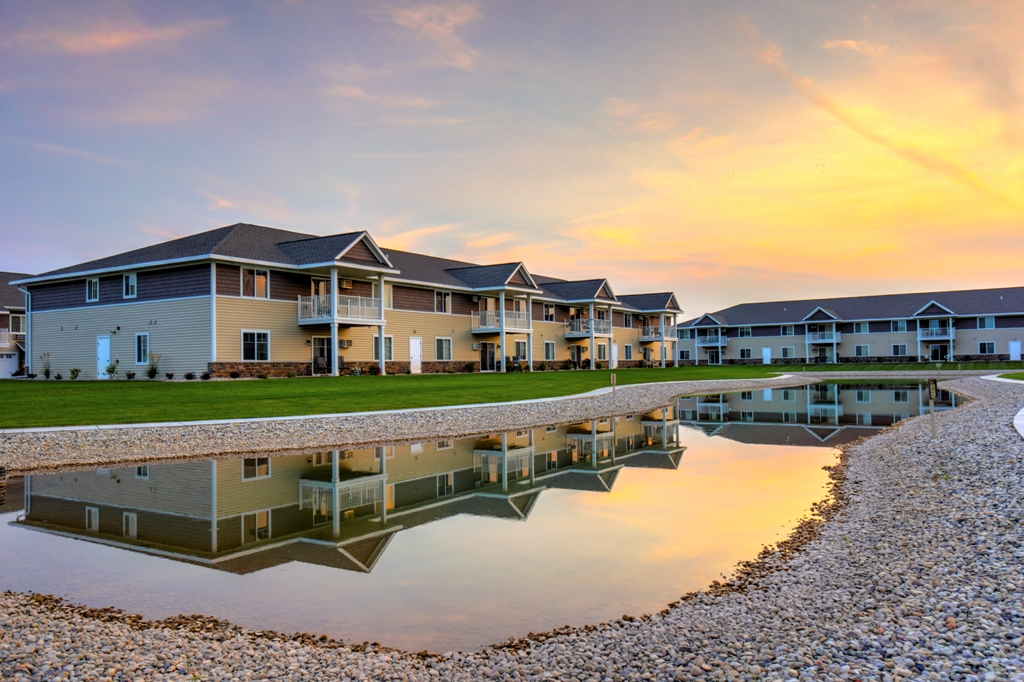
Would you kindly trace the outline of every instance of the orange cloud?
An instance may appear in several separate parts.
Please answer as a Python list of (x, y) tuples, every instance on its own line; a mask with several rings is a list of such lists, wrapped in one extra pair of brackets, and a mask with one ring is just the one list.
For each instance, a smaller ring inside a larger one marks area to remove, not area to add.
[(888, 46), (880, 43), (847, 39), (835, 39), (826, 41), (821, 44), (822, 49), (837, 50), (847, 50), (865, 54), (872, 56), (881, 56), (888, 52)]
[(645, 111), (639, 104), (618, 98), (613, 97), (606, 100), (603, 109), (606, 114), (616, 120), (618, 127), (634, 132), (660, 133), (675, 128), (677, 121), (673, 115), (664, 111)]
[(450, 3), (404, 8), (390, 8), (385, 11), (388, 18), (396, 24), (410, 30), (424, 42), (432, 45), (438, 62), (443, 65), (463, 69), (471, 69), (480, 54), (468, 45), (457, 35), (456, 29), (479, 18), (479, 10), (475, 4), (467, 3)]
[(222, 20), (198, 20), (176, 25), (155, 27), (136, 22), (125, 22), (92, 27), (59, 28), (44, 28), (19, 34), (10, 41), (14, 46), (42, 54), (55, 53), (78, 55), (96, 55), (134, 48), (169, 44), (198, 38), (207, 32), (223, 26), (226, 22)]

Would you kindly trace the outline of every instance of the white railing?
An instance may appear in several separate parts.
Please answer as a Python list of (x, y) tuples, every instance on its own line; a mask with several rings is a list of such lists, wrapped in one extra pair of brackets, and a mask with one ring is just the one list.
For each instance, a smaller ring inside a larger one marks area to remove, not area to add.
[(937, 328), (919, 328), (918, 333), (918, 338), (925, 339), (945, 339), (952, 338), (953, 328), (951, 327), (939, 327)]
[(355, 508), (379, 502), (381, 486), (379, 480), (371, 481), (350, 481), (335, 483), (302, 479), (300, 483), (300, 509), (331, 509), (333, 501), (333, 489), (337, 484), (339, 496), (339, 510)]
[[(483, 311), (481, 312), (471, 312), (471, 329), (474, 330), (496, 330), (501, 328), (500, 322), (501, 318), (499, 311)], [(527, 330), (531, 329), (530, 315), (525, 312), (511, 312), (507, 311), (505, 314), (505, 329)]]
[(719, 346), (727, 344), (728, 338), (726, 335), (709, 335), (705, 336), (697, 336), (696, 341), (696, 346)]
[[(662, 339), (662, 334), (660, 325), (646, 325), (641, 328), (641, 338), (646, 339)], [(675, 327), (667, 325), (665, 327), (665, 337), (668, 338), (676, 336)]]
[(610, 320), (605, 320), (584, 318), (586, 319), (572, 319), (565, 322), (565, 334), (590, 335), (592, 325), (595, 334), (608, 335), (612, 334), (612, 325)]
[(9, 334), (7, 329), (0, 329), (0, 346), (7, 346), (9, 343)]
[[(339, 295), (337, 299), (337, 318), (369, 320), (381, 320), (380, 305), (380, 299), (367, 297)], [(302, 296), (298, 297), (299, 319), (331, 319), (331, 300), (329, 295), (317, 295), (315, 296)]]
[(808, 333), (808, 342), (813, 343), (825, 342), (830, 343), (834, 342), (839, 343), (841, 340), (841, 332), (825, 331), (827, 332), (814, 332)]

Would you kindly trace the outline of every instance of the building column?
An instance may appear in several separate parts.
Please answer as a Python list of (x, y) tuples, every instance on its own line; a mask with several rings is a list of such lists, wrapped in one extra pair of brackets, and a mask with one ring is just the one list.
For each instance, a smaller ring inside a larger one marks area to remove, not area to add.
[(338, 488), (340, 451), (334, 450), (332, 453), (332, 481), (333, 485), (332, 498), (332, 532), (336, 538), (340, 533), (341, 514), (339, 509), (340, 503), (340, 492)]
[(612, 439), (611, 456), (611, 464), (614, 465), (615, 464), (615, 460), (617, 448), (617, 425), (618, 417), (611, 417), (611, 425), (613, 440)]
[(596, 437), (597, 435), (597, 421), (592, 419), (592, 430), (591, 428), (592, 442), (591, 440), (592, 449), (591, 460), (592, 468), (597, 469), (598, 464), (597, 463)]
[(590, 342), (590, 369), (592, 370), (596, 369), (596, 350), (595, 327), (595, 308), (594, 303), (590, 303), (589, 308)]
[(385, 292), (384, 273), (378, 274), (378, 300), (379, 316), (382, 322), (378, 327), (379, 361), (380, 376), (386, 375), (385, 352), (385, 334), (384, 336), (385, 327), (383, 323), (385, 319), (384, 314), (385, 307), (384, 304)]
[[(217, 501), (217, 467), (218, 461), (215, 459), (210, 461), (211, 465), (211, 553), (216, 554), (218, 550), (218, 524)], [(26, 480), (30, 477), (26, 476)]]
[(338, 332), (337, 314), (338, 310), (338, 283), (337, 268), (331, 268), (330, 287), (331, 337), (331, 375), (335, 377), (339, 375), (338, 357), (339, 353)]
[(380, 473), (382, 477), (380, 485), (381, 524), (387, 524), (386, 494), (387, 490), (387, 483), (386, 460), (387, 446), (381, 448), (381, 458)]
[(501, 290), (499, 302), (499, 325), (500, 347), (500, 357), (498, 367), (498, 372), (505, 372), (506, 344), (505, 315), (505, 292)]
[[(661, 358), (660, 364), (661, 368), (665, 368), (666, 364), (665, 326), (665, 314), (661, 313), (659, 317), (660, 331), (660, 338), (661, 336), (660, 347)], [(721, 354), (721, 348), (720, 350), (720, 356)]]
[(673, 367), (679, 367), (679, 357), (678, 335), (677, 322), (677, 317), (674, 313), (672, 316), (672, 330), (674, 335), (672, 344), (673, 362)]
[(527, 295), (527, 317), (529, 328), (532, 331), (527, 332), (527, 357), (528, 371), (533, 372), (533, 345), (532, 322), (532, 295)]
[(502, 432), (502, 491), (507, 492), (508, 488), (507, 465), (507, 432)]

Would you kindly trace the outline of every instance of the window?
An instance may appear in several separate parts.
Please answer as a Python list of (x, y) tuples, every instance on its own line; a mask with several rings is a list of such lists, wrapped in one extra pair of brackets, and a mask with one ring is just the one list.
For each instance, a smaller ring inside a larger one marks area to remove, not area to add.
[(892, 344), (892, 356), (906, 356), (908, 353), (906, 344)]
[(140, 365), (145, 365), (149, 363), (149, 333), (135, 333), (135, 364)]
[(633, 359), (633, 349), (631, 344), (624, 344), (623, 349), (623, 358), (628, 361)]
[(890, 322), (891, 328), (891, 332), (907, 332), (907, 324), (906, 320), (894, 320)]
[(448, 450), (454, 448), (454, 440), (441, 440), (436, 442), (436, 450)]
[(383, 453), (386, 458), (390, 459), (395, 457), (395, 446), (376, 446), (374, 449), (374, 459), (378, 461)]
[(11, 314), (10, 317), (10, 332), (16, 334), (21, 334), (25, 333), (25, 315)]
[(136, 298), (137, 294), (137, 278), (136, 273), (128, 273), (123, 276), (123, 298), (127, 299)]
[(795, 333), (794, 325), (783, 325), (781, 328), (781, 336), (793, 336)]
[(410, 445), (410, 454), (419, 454), (423, 453), (423, 443), (414, 443)]
[(269, 339), (270, 333), (267, 331), (242, 331), (242, 361), (257, 361), (264, 362), (269, 361)]
[(546, 470), (550, 470), (557, 469), (558, 467), (557, 452), (552, 452), (547, 453), (546, 458)]
[(253, 458), (247, 458), (243, 459), (242, 480), (254, 480), (270, 477), (270, 457), (255, 457)]
[(549, 426), (545, 427), (545, 432), (548, 433), (553, 433), (557, 432), (558, 428), (557, 426)]
[(742, 348), (739, 350), (740, 356), (739, 354), (740, 359), (751, 359), (752, 355), (752, 348)]
[(597, 344), (597, 358), (599, 361), (603, 361), (607, 360), (607, 344)]
[(856, 424), (862, 426), (872, 426), (872, 417), (871, 413), (856, 413)]
[(906, 413), (895, 413), (892, 418), (893, 424), (909, 418), (910, 415)]
[(785, 402), (795, 402), (796, 398), (796, 391), (792, 389), (782, 389), (782, 400)]
[(989, 316), (987, 317), (979, 317), (977, 320), (977, 329), (995, 329), (995, 321), (993, 316)]
[(738, 327), (738, 338), (752, 338), (752, 330), (750, 326), (746, 327)]
[(555, 360), (555, 342), (551, 341), (545, 341), (544, 344), (544, 360), (549, 361)]
[(139, 465), (135, 467), (135, 478), (137, 479), (148, 480), (150, 476), (150, 469), (149, 465)]
[(753, 391), (743, 391), (740, 395), (740, 401), (753, 401)]
[(633, 318), (632, 313), (624, 313), (623, 318), (624, 320), (622, 325), (626, 328), (632, 328), (633, 324)]
[(555, 321), (555, 304), (543, 304), (543, 317), (544, 321), (551, 322)]
[(269, 272), (266, 270), (244, 268), (241, 270), (242, 282), (242, 297), (249, 297), (267, 299), (269, 298)]
[(691, 359), (691, 351), (688, 349), (681, 349), (679, 352), (680, 356), (680, 360), (684, 360), (687, 361)]
[(979, 353), (984, 355), (989, 354), (995, 354), (995, 342), (979, 342)]
[[(387, 310), (392, 308), (393, 290), (392, 284), (384, 284), (384, 306)], [(380, 297), (379, 290), (379, 284), (375, 282), (372, 285), (372, 295), (375, 299)]]
[(435, 312), (440, 313), (451, 313), (451, 293), (449, 292), (435, 291)]
[(99, 278), (92, 278), (86, 280), (86, 302), (99, 302)]
[(790, 359), (795, 358), (795, 347), (784, 347), (781, 349), (782, 353), (782, 358), (786, 359)]
[(527, 341), (514, 341), (514, 355), (518, 357), (522, 360), (525, 360), (527, 356)]
[[(393, 361), (393, 337), (389, 336), (384, 336), (385, 354), (385, 361)], [(375, 362), (380, 360), (379, 353), (379, 345), (378, 336), (373, 336), (373, 353), (372, 358)]]
[[(331, 465), (333, 462), (333, 453), (329, 452), (323, 453), (315, 453), (313, 460), (313, 464), (316, 466)], [(343, 452), (341, 458), (342, 459), (346, 459)]]
[(860, 389), (856, 391), (856, 402), (861, 403), (869, 403), (871, 400), (871, 390), (866, 390)]
[(869, 333), (869, 323), (865, 322), (854, 322), (854, 334), (864, 334)]
[(454, 475), (453, 471), (448, 473), (437, 475), (437, 496), (440, 497), (450, 495), (454, 493)]
[(603, 309), (596, 309), (595, 312), (596, 319), (601, 320), (607, 320), (607, 311)]
[(271, 538), (270, 519), (270, 510), (264, 510), (253, 513), (243, 515), (242, 543), (245, 544)]
[(740, 421), (745, 422), (754, 422), (754, 411), (741, 411), (740, 416)]
[(94, 507), (86, 507), (85, 511), (86, 513), (86, 531), (99, 532), (98, 508)]
[(137, 538), (137, 514), (132, 512), (123, 512), (122, 516), (123, 528), (123, 536), (127, 538), (133, 539)]
[(452, 338), (439, 337), (435, 339), (435, 358), (439, 361), (448, 361), (452, 360)]
[(893, 390), (893, 402), (902, 403), (909, 403), (909, 392), (906, 390)]
[(784, 423), (797, 423), (797, 412), (783, 412), (782, 414)]
[(855, 357), (868, 357), (870, 354), (870, 345), (855, 345)]
[(679, 338), (682, 340), (691, 340), (691, 329), (679, 329)]

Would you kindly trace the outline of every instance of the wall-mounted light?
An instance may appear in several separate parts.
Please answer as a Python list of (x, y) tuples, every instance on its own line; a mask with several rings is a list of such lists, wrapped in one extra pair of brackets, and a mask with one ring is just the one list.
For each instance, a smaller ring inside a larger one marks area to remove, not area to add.
[(306, 344), (307, 346), (311, 346), (312, 344), (311, 339), (306, 339)]

